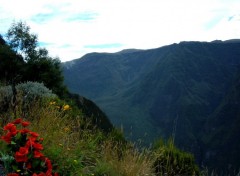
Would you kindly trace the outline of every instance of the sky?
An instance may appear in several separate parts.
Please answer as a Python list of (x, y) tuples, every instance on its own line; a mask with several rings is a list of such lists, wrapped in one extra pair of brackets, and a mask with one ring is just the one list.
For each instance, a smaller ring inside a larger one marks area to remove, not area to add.
[(38, 35), (39, 46), (46, 48), (52, 57), (59, 57), (62, 62), (79, 58), (88, 53), (95, 52), (117, 52), (126, 49), (134, 48), (139, 49), (147, 49), (156, 48), (174, 43), (178, 43), (182, 41), (203, 41), (224, 40), (240, 38), (240, 0), (20, 0), (0, 0), (0, 34), (4, 35), (14, 21), (17, 22), (21, 20), (31, 27), (31, 32)]

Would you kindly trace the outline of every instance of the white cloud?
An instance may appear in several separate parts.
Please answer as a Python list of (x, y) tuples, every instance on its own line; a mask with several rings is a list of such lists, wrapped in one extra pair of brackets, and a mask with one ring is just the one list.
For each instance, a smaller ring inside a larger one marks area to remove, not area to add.
[[(166, 1), (162, 0), (105, 0), (100, 1), (96, 0), (70, 0), (53, 0), (49, 1), (45, 0), (38, 1), (30, 0), (24, 0), (20, 1), (14, 0), (0, 0), (1, 5), (0, 10), (0, 31), (1, 33), (8, 28), (13, 19), (18, 20), (25, 20), (30, 26), (33, 32), (38, 34), (40, 42), (51, 43), (47, 48), (53, 56), (59, 56), (63, 61), (78, 58), (89, 52), (114, 52), (126, 48), (137, 48), (142, 49), (153, 48), (185, 40), (192, 40), (209, 41), (217, 39), (221, 39), (240, 38), (240, 23), (238, 20), (228, 21), (229, 17), (240, 14), (240, 4), (239, 0), (185, 0), (180, 1), (174, 0), (170, 0)], [(86, 46), (98, 46), (100, 47), (84, 47)]]

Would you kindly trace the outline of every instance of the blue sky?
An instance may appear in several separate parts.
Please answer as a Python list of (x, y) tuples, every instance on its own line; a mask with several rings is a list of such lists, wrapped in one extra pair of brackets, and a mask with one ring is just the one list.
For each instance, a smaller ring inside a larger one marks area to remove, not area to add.
[(31, 28), (31, 32), (37, 33), (40, 45), (46, 47), (53, 57), (57, 56), (63, 61), (71, 60), (79, 58), (87, 53), (94, 52), (116, 52), (127, 48), (147, 49), (154, 48), (182, 41), (200, 41), (225, 40), (235, 38), (240, 38), (240, 0), (141, 0), (46, 0), (42, 0), (38, 1), (34, 0), (0, 0), (0, 33), (4, 34), (7, 30), (12, 22), (22, 20), (26, 22)]

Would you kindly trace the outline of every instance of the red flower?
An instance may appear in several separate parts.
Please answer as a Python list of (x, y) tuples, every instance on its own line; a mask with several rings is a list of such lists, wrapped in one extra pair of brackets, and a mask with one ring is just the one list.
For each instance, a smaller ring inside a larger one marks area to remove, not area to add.
[(4, 125), (4, 130), (7, 130), (5, 131), (9, 130), (10, 131), (15, 125), (12, 123), (8, 123), (5, 127)]
[(19, 152), (18, 150), (15, 154), (15, 160), (18, 162), (27, 162), (28, 159), (27, 154), (29, 153), (28, 148), (24, 147), (20, 147)]
[(26, 147), (20, 147), (19, 152), (24, 155), (27, 155), (29, 152), (28, 148)]
[(52, 166), (51, 162), (47, 157), (46, 159), (46, 164), (48, 168), (48, 169), (52, 170)]
[(38, 133), (34, 132), (29, 132), (29, 133), (32, 137), (36, 137), (36, 138), (40, 135)]
[(25, 146), (28, 147), (32, 147), (34, 144), (36, 140), (36, 139), (37, 138), (29, 137), (28, 141), (27, 141)]
[(19, 174), (15, 173), (11, 173), (7, 174), (7, 176), (19, 176)]
[[(16, 143), (21, 142), (20, 144), (16, 144), (14, 148), (10, 145), (9, 145), (11, 149), (13, 149), (12, 153), (15, 153), (15, 161), (17, 162), (15, 166), (18, 167), (21, 172), (17, 173), (18, 172), (14, 173), (7, 174), (7, 176), (20, 176), (22, 172), (22, 171), (32, 175), (33, 176), (60, 176), (56, 173), (52, 174), (52, 165), (51, 161), (47, 158), (40, 152), (43, 148), (42, 144), (43, 138), (38, 139), (39, 135), (38, 133), (34, 132), (31, 131), (23, 127), (29, 126), (30, 122), (24, 121), (20, 118), (16, 119), (11, 123), (8, 123), (4, 128), (5, 131), (7, 131), (5, 136), (2, 136), (1, 139), (8, 143), (14, 142), (12, 144)], [(38, 169), (42, 169), (40, 168), (43, 167), (44, 172), (38, 173), (34, 173), (35, 167), (32, 167), (32, 162), (31, 164), (33, 157), (35, 161), (36, 160), (44, 161), (45, 165), (37, 165)], [(21, 136), (19, 139), (23, 139), (23, 141), (19, 141), (17, 137), (17, 139), (13, 138), (18, 132)], [(17, 127), (18, 123), (22, 125), (22, 129), (18, 130)], [(24, 145), (22, 142), (26, 142), (24, 147)]]
[(21, 120), (23, 119), (20, 118), (16, 119), (14, 122), (13, 120), (13, 124), (19, 124), (23, 121)]
[(48, 170), (47, 169), (46, 176), (52, 176), (52, 169)]
[(42, 144), (37, 143), (33, 143), (33, 147), (37, 150), (43, 150), (43, 148)]
[(5, 142), (9, 144), (11, 142), (12, 134), (11, 132), (8, 132), (6, 135), (1, 137), (1, 139), (5, 141)]
[(7, 131), (8, 131), (15, 134), (16, 132), (17, 134), (17, 129), (15, 125), (12, 123), (8, 123), (5, 127), (4, 125), (4, 130)]
[(18, 162), (27, 162), (28, 159), (26, 155), (21, 154), (20, 152), (16, 152), (15, 156), (15, 160)]
[(34, 152), (34, 158), (39, 158), (44, 156), (42, 153), (36, 150)]
[(19, 130), (21, 134), (26, 134), (30, 132), (30, 130), (23, 128), (25, 129)]
[(28, 127), (26, 126), (30, 125), (30, 122), (24, 121), (22, 122), (21, 123), (23, 127)]

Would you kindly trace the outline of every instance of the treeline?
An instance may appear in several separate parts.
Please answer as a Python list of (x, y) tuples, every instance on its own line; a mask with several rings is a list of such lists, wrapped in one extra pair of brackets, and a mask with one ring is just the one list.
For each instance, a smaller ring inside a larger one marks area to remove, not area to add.
[(38, 46), (38, 42), (37, 35), (30, 33), (30, 27), (25, 24), (24, 22), (20, 21), (21, 22), (13, 23), (12, 25), (6, 34), (6, 36), (4, 39), (0, 34), (0, 80), (3, 85), (16, 84), (21, 82), (30, 81), (41, 82), (59, 96), (62, 97), (67, 91), (67, 90), (63, 83), (64, 80), (61, 69), (61, 63), (59, 59), (51, 57), (46, 49)]

